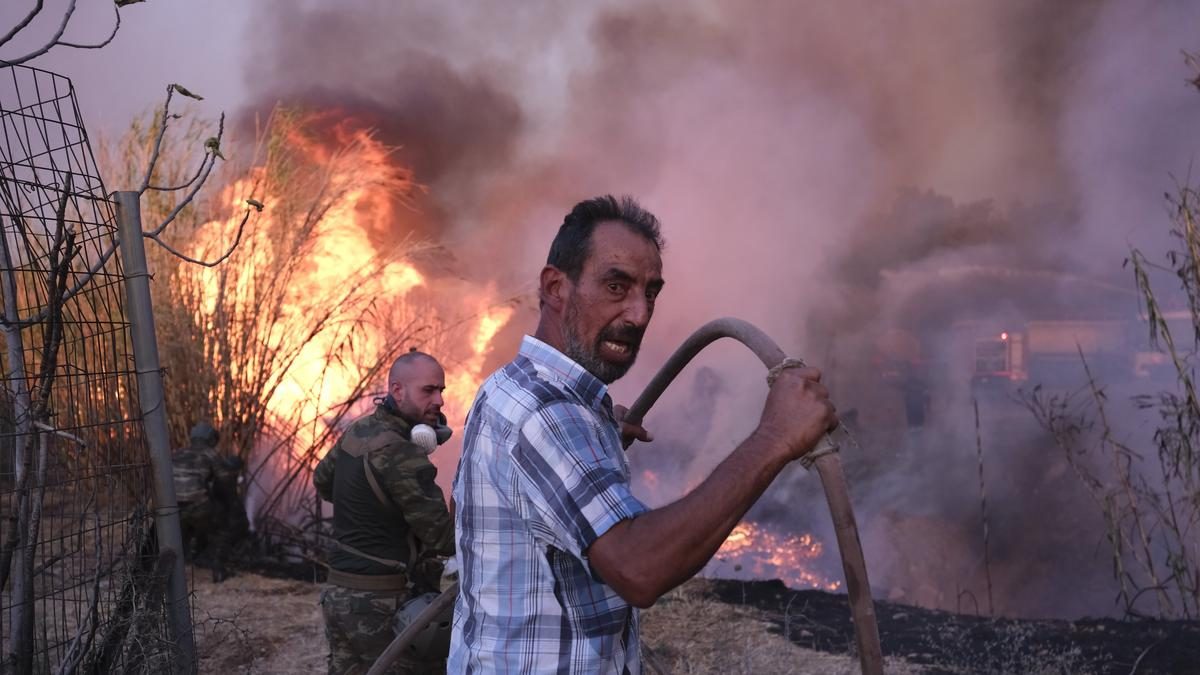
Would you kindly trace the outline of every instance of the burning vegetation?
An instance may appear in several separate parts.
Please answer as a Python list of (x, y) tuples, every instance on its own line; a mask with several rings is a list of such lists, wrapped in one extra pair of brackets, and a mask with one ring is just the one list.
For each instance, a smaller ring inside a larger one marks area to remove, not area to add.
[[(239, 242), (228, 259), (216, 266), (195, 266), (164, 255), (157, 263), (169, 275), (167, 284), (157, 284), (160, 339), (169, 369), (179, 375), (168, 389), (173, 434), (178, 440), (195, 420), (211, 419), (248, 465), (247, 504), (254, 520), (312, 527), (320, 520), (320, 508), (310, 484), (311, 469), (333, 442), (339, 429), (368, 407), (393, 359), (414, 346), (439, 354), (447, 368), (447, 416), (461, 421), (483, 375), (493, 338), (512, 316), (514, 299), (502, 296), (488, 280), (474, 280), (451, 263), (439, 242), (393, 230), (396, 222), (417, 217), (410, 197), (422, 189), (395, 155), (372, 131), (348, 117), (329, 123), (328, 115), (280, 109), (271, 115), (239, 168), (229, 170), (219, 197), (192, 209), (179, 236), (189, 257), (210, 259)], [(148, 138), (137, 127), (125, 141), (124, 153), (137, 156)], [(239, 211), (248, 203), (256, 209), (245, 223)]]

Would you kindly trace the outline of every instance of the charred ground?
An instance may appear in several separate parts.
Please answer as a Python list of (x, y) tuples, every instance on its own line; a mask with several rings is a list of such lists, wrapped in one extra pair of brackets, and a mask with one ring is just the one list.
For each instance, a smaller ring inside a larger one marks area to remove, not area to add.
[[(895, 656), (930, 673), (1016, 673), (1045, 672), (1080, 673), (1200, 673), (1200, 622), (1186, 621), (1087, 619), (1076, 621), (1008, 619), (955, 614), (881, 601), (875, 602), (884, 654)], [(778, 581), (754, 582), (711, 580), (707, 593), (722, 602), (753, 607), (769, 618), (774, 630), (799, 646), (828, 653), (848, 653), (855, 641), (845, 596), (818, 591), (789, 589)]]

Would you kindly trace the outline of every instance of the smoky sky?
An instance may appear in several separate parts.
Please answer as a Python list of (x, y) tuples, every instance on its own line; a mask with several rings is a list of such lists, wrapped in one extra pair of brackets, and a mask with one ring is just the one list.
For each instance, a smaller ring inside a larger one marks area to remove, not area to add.
[[(774, 1), (749, 10), (737, 3), (525, 3), (520, 10), (477, 4), (357, 2), (328, 5), (269, 2), (258, 4), (251, 22), (257, 35), (246, 70), (257, 109), (279, 103), (345, 110), (378, 129), (429, 188), (427, 215), (470, 256), (478, 250), (497, 254), (488, 274), (529, 282), (555, 228), (573, 202), (599, 192), (636, 193), (667, 222), (667, 271), (684, 277), (671, 287), (759, 317), (802, 317), (829, 295), (876, 284), (868, 277), (964, 249), (1000, 264), (1043, 268), (1067, 263), (1103, 270), (1121, 257), (1135, 223), (1094, 222), (1096, 204), (1116, 199), (1108, 189), (1092, 194), (1093, 176), (1121, 170), (1085, 156), (1117, 142), (1147, 151), (1127, 166), (1143, 185), (1186, 169), (1186, 154), (1175, 147), (1187, 96), (1179, 50), (1188, 46), (1183, 33), (1158, 51), (1130, 55), (1123, 68), (1143, 76), (1105, 84), (1104, 63), (1127, 43), (1150, 42), (1152, 31), (1190, 14), (1184, 4), (1167, 5), (1115, 26), (1125, 9), (1105, 2), (893, 3), (849, 2), (828, 9)], [(1111, 92), (1123, 100), (1152, 98), (1162, 102), (1163, 120), (1113, 120)], [(959, 218), (912, 218), (905, 190), (951, 200)], [(709, 289), (704, 271), (751, 260), (760, 271)], [(789, 321), (786, 339), (803, 340), (798, 321)], [(1158, 188), (1131, 201), (1153, 206)], [(1081, 144), (1079, 128), (1099, 127)]]

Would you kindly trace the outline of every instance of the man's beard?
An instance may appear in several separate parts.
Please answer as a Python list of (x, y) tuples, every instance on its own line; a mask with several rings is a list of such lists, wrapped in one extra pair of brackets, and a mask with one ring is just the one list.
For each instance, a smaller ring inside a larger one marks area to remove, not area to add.
[[(587, 345), (578, 333), (579, 313), (577, 304), (572, 300), (568, 302), (564, 318), (564, 354), (605, 384), (610, 384), (625, 375), (635, 362), (644, 331), (633, 327), (621, 329), (608, 326), (601, 330), (593, 344)], [(627, 344), (632, 355), (627, 363), (613, 363), (602, 359), (599, 355), (601, 342), (606, 340), (615, 341)]]
[(392, 408), (397, 414), (411, 426), (428, 423), (424, 419), (424, 411), (418, 408), (409, 401), (398, 402), (392, 397)]

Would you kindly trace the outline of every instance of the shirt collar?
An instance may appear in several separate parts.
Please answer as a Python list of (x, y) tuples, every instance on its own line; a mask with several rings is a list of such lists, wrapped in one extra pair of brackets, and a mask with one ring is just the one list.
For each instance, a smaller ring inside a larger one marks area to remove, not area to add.
[(579, 394), (588, 405), (594, 408), (605, 407), (604, 402), (609, 400), (606, 385), (580, 365), (552, 346), (534, 337), (525, 335), (518, 353), (532, 362), (541, 375), (564, 385)]
[(375, 400), (376, 407), (374, 413), (375, 418), (383, 423), (396, 429), (404, 438), (409, 438), (412, 426), (408, 421), (404, 419), (396, 408), (393, 400), (390, 394), (386, 397)]

